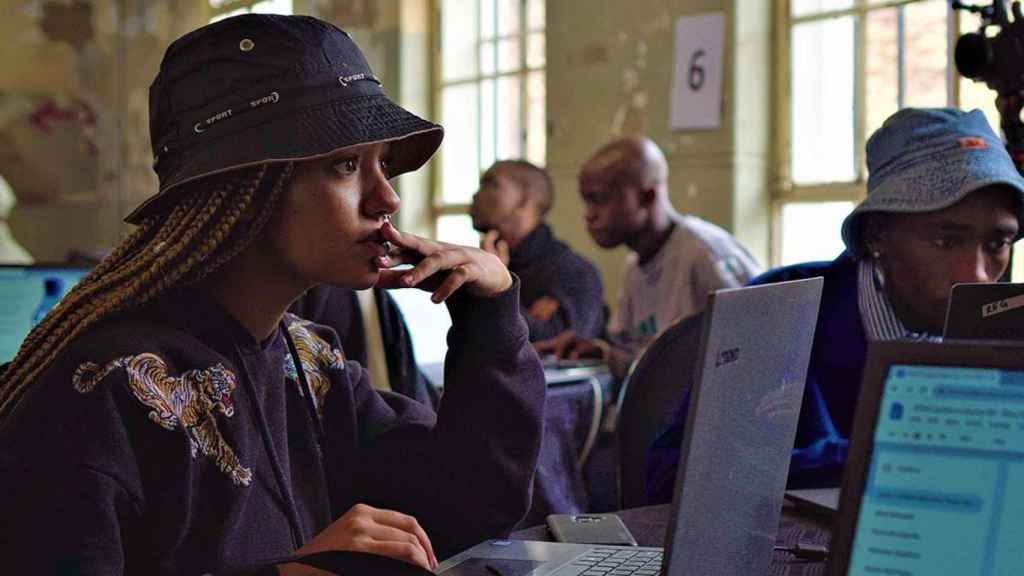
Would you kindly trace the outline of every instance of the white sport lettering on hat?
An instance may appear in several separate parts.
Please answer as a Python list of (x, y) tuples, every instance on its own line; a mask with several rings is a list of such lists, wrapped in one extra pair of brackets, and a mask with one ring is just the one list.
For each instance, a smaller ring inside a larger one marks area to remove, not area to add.
[[(233, 115), (233, 109), (227, 109), (208, 118), (205, 121), (197, 122), (194, 127), (195, 133), (200, 133), (205, 132), (208, 127), (220, 121)], [(204, 123), (207, 127), (202, 127)]]
[(272, 104), (277, 103), (280, 99), (279, 93), (275, 91), (267, 95), (252, 101), (250, 101), (250, 108), (256, 108), (268, 104)]
[(347, 76), (340, 76), (338, 79), (342, 86), (347, 87), (350, 83), (363, 80), (369, 80), (381, 85), (381, 83), (374, 75), (367, 73), (360, 73)]

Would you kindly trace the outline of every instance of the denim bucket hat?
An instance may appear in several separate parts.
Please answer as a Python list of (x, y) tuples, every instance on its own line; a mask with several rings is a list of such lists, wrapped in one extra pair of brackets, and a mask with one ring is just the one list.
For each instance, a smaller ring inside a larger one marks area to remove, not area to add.
[(973, 192), (987, 186), (1003, 185), (1016, 192), (1018, 199), (1018, 220), (1024, 223), (1024, 179), (1016, 169), (1001, 140), (993, 131), (980, 109), (967, 112), (950, 108), (926, 109), (905, 108), (892, 115), (871, 137), (866, 146), (868, 171), (867, 196), (845, 219), (842, 225), (842, 237), (849, 252), (859, 253), (861, 249), (862, 216), (867, 212), (922, 213), (940, 210), (955, 204)]
[(150, 134), (160, 191), (125, 218), (134, 225), (172, 205), (183, 184), (210, 175), (267, 162), (287, 162), (315, 159), (352, 145), (391, 142), (389, 176), (419, 169), (440, 146), (444, 129), (401, 108), (384, 95), (381, 84), (349, 35), (335, 26), (312, 17), (248, 14), (222, 20), (195, 30), (173, 42), (167, 50), (150, 91)]

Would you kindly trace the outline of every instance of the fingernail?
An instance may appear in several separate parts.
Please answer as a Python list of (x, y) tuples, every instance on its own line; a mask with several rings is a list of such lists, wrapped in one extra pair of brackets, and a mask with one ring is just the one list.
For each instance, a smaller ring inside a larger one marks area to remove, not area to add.
[(436, 293), (431, 296), (431, 301), (435, 303), (436, 304), (441, 302), (441, 299), (439, 294)]

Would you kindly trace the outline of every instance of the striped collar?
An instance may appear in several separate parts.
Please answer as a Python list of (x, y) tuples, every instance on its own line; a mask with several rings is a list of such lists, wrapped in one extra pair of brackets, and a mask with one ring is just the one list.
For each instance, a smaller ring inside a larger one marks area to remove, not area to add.
[(902, 340), (942, 342), (941, 336), (928, 333), (921, 333), (908, 330), (897, 316), (884, 290), (884, 277), (872, 259), (860, 259), (858, 266), (858, 302), (862, 323), (869, 341), (878, 340)]

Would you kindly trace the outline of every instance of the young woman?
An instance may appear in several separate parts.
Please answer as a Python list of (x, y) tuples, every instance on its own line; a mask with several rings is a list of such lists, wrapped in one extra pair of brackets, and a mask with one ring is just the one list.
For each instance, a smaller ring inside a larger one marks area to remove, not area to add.
[[(526, 512), (541, 435), (545, 381), (518, 310), (518, 284), (497, 258), (479, 250), (427, 240), (397, 231), (388, 220), (400, 204), (388, 178), (421, 166), (440, 144), (442, 129), (391, 104), (348, 34), (314, 18), (246, 15), (211, 24), (173, 43), (151, 88), (151, 132), (161, 190), (127, 219), (139, 227), (34, 329), (0, 380), (0, 475), (8, 491), (0, 512), (0, 556), (11, 573), (134, 574), (205, 574), (250, 567), (253, 573), (314, 574), (310, 567), (283, 559), (325, 550), (364, 551), (433, 568), (438, 556), (507, 531)], [(346, 361), (332, 332), (285, 313), (292, 301), (317, 282), (349, 287), (418, 287), (432, 290), (435, 302), (446, 301), (453, 318), (443, 400), (438, 414), (406, 398), (374, 391), (361, 365)]]

